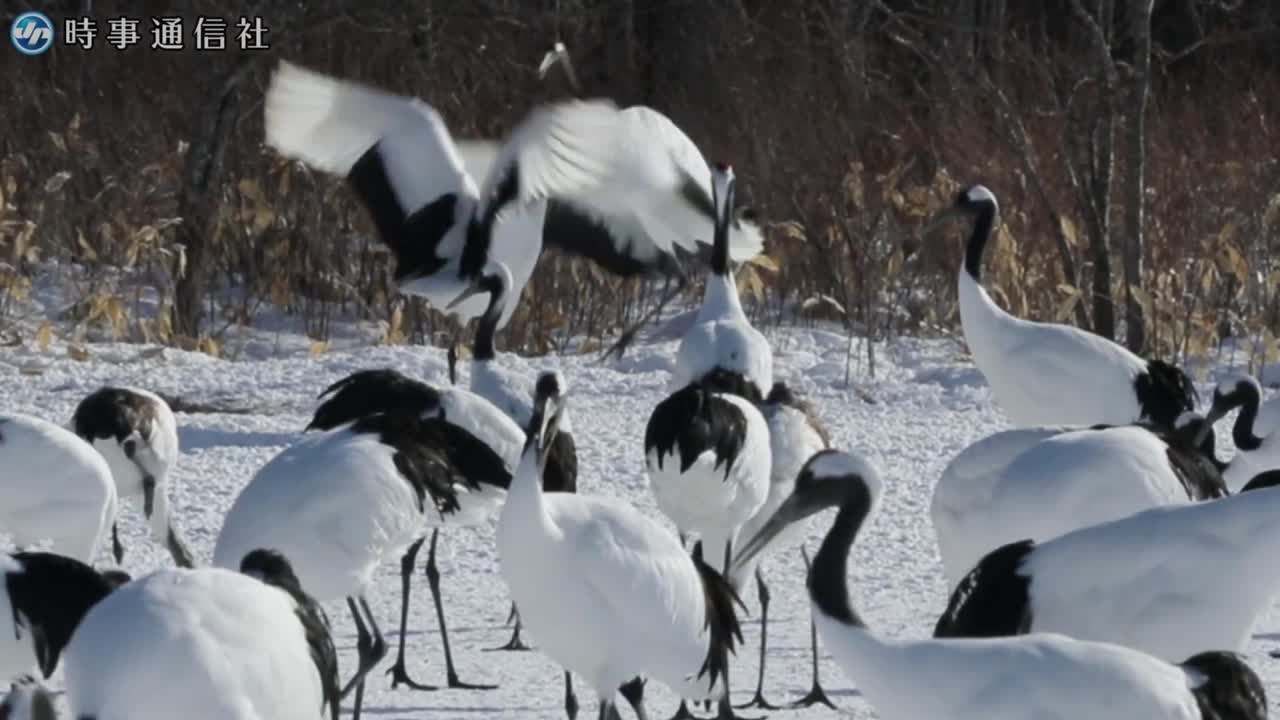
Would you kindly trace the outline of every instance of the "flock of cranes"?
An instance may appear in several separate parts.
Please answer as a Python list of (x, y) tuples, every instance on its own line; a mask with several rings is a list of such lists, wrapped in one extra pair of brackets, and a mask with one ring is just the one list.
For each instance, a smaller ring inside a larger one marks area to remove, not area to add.
[[(23, 550), (0, 556), (0, 615), (13, 623), (0, 637), (0, 668), (14, 683), (0, 717), (47, 720), (55, 713), (42, 682), (62, 666), (68, 703), (76, 720), (335, 718), (348, 697), (358, 719), (366, 681), (391, 650), (368, 601), (377, 569), (399, 560), (403, 594), (392, 685), (433, 690), (407, 674), (404, 639), (414, 570), (423, 543), (450, 688), (492, 688), (460, 680), (454, 667), (435, 556), (441, 530), (496, 521), (499, 563), (518, 626), (507, 649), (519, 648), (521, 626), (564, 671), (566, 715), (577, 717), (576, 674), (598, 698), (598, 718), (617, 718), (619, 696), (643, 719), (645, 683), (656, 680), (683, 699), (675, 716), (689, 719), (700, 702), (714, 704), (721, 720), (737, 716), (729, 698), (732, 658), (742, 644), (743, 590), (754, 577), (761, 610), (760, 670), (751, 707), (773, 709), (763, 694), (769, 597), (762, 560), (770, 550), (800, 545), (810, 517), (829, 507), (838, 511), (806, 574), (813, 621), (814, 688), (799, 704), (834, 706), (817, 680), (818, 639), (879, 714), (890, 720), (1025, 718), (1256, 720), (1268, 716), (1263, 685), (1239, 653), (1280, 587), (1271, 549), (1280, 538), (1275, 422), (1256, 381), (1244, 375), (1220, 382), (1204, 414), (1183, 371), (1070, 327), (1019, 320), (1000, 309), (980, 285), (982, 254), (997, 217), (996, 198), (982, 185), (965, 190), (942, 216), (962, 215), (973, 226), (958, 281), (963, 329), (976, 362), (1015, 427), (973, 444), (953, 460), (936, 486), (931, 510), (951, 597), (930, 639), (903, 641), (878, 636), (855, 609), (848, 588), (850, 547), (879, 506), (885, 480), (867, 457), (837, 448), (807, 403), (774, 377), (772, 347), (742, 312), (732, 266), (760, 250), (760, 228), (735, 202), (733, 170), (707, 161), (669, 119), (650, 109), (576, 98), (535, 108), (502, 143), (454, 140), (430, 105), (284, 64), (274, 74), (265, 104), (268, 143), (287, 156), (347, 178), (394, 255), (400, 288), (476, 325), (469, 388), (438, 386), (386, 369), (361, 370), (326, 388), (304, 435), (260, 468), (231, 504), (207, 567), (194, 557), (168, 509), (168, 477), (179, 453), (176, 421), (163, 399), (143, 389), (106, 387), (82, 400), (67, 428), (29, 415), (0, 414), (0, 526)], [(571, 379), (549, 370), (529, 384), (497, 363), (493, 336), (508, 320), (545, 242), (575, 252), (618, 274), (675, 272), (703, 244), (711, 251), (701, 307), (677, 350), (668, 396), (653, 408), (643, 439), (644, 465), (655, 502), (676, 530), (617, 498), (579, 492), (576, 435), (571, 428)], [(116, 564), (124, 557), (115, 524), (121, 499), (138, 498), (149, 526), (175, 563), (137, 578), (91, 566), (110, 541)], [(357, 633), (358, 666), (340, 671), (323, 602), (345, 600)], [(1216, 458), (1213, 424), (1237, 408), (1230, 464)], [(542, 68), (569, 60), (558, 45)]]

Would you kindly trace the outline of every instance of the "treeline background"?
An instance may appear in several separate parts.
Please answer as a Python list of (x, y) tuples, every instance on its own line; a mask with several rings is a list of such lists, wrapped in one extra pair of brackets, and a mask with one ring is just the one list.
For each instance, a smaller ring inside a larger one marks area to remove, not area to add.
[[(46, 276), (61, 286), (69, 302), (47, 321), (60, 331), (218, 350), (221, 335), (273, 308), (300, 319), (311, 336), (323, 341), (338, 318), (382, 320), (386, 342), (434, 342), (450, 322), (393, 292), (388, 255), (374, 243), (372, 225), (342, 181), (284, 161), (263, 146), (262, 99), (269, 72), (280, 58), (424, 99), (439, 108), (456, 136), (499, 138), (550, 91), (534, 70), (555, 39), (566, 42), (587, 92), (668, 113), (705, 152), (735, 165), (744, 198), (768, 221), (767, 260), (743, 268), (738, 277), (757, 323), (835, 321), (860, 338), (949, 334), (958, 328), (954, 281), (963, 248), (959, 226), (922, 237), (923, 221), (969, 183), (985, 183), (1001, 200), (1000, 240), (989, 249), (986, 279), (998, 301), (1019, 316), (1076, 323), (1147, 354), (1178, 357), (1214, 350), (1227, 338), (1245, 339), (1256, 361), (1277, 357), (1280, 302), (1280, 4), (1271, 0), (651, 0), (395, 0), (288, 2), (3, 1), (5, 28), (20, 11), (41, 9), (59, 26), (68, 16), (92, 16), (100, 28), (93, 51), (61, 45), (38, 58), (0, 51), (5, 90), (0, 116), (0, 328), (16, 336), (23, 303)], [(546, 352), (585, 336), (595, 346), (650, 308), (663, 289), (659, 281), (620, 281), (548, 250), (501, 345), (516, 352)], [(169, 54), (148, 49), (153, 16), (182, 16), (189, 49)], [(190, 31), (200, 15), (229, 19), (227, 51), (192, 50)], [(259, 15), (270, 29), (268, 51), (239, 51), (234, 20)], [(122, 51), (105, 44), (106, 20), (118, 16), (140, 18), (141, 43)]]

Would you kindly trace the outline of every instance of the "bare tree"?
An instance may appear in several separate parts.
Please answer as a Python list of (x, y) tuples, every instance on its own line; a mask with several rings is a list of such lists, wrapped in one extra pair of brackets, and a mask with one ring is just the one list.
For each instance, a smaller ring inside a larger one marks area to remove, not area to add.
[(1134, 291), (1142, 287), (1144, 250), (1143, 229), (1145, 215), (1146, 127), (1147, 102), (1150, 84), (1151, 50), (1150, 22), (1155, 0), (1129, 0), (1126, 10), (1129, 38), (1132, 45), (1132, 60), (1127, 73), (1127, 91), (1125, 99), (1122, 190), (1121, 195), (1124, 208), (1124, 223), (1122, 243), (1122, 256), (1125, 296), (1126, 345), (1134, 352), (1143, 352), (1145, 344), (1145, 312)]

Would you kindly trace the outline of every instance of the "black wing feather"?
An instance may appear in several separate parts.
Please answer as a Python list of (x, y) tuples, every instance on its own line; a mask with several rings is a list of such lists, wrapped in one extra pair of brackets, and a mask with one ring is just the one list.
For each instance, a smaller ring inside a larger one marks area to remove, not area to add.
[(512, 472), (490, 447), (464, 430), (443, 420), (404, 412), (391, 412), (361, 417), (351, 427), (351, 432), (378, 434), (380, 442), (394, 449), (394, 461), (398, 471), (414, 490), (420, 509), (425, 512), (426, 497), (430, 496), (433, 505), (441, 514), (458, 511), (457, 489), (464, 488), (479, 490), (479, 481), (505, 488), (509, 487)]
[(680, 263), (678, 258), (660, 251), (652, 258), (642, 259), (634, 252), (632, 239), (616, 238), (604, 222), (563, 201), (549, 200), (543, 226), (543, 239), (545, 244), (592, 261), (609, 273), (622, 277), (633, 277), (653, 274), (680, 275)]
[(1197, 397), (1193, 381), (1180, 368), (1161, 360), (1148, 360), (1146, 372), (1135, 378), (1134, 386), (1143, 419), (1148, 419), (1160, 425), (1172, 428), (1183, 411), (1195, 411), (1197, 403)]
[(664, 457), (678, 447), (681, 473), (687, 471), (696, 459), (709, 450), (713, 451), (717, 460), (716, 467), (723, 467), (727, 479), (730, 468), (742, 449), (746, 434), (746, 418), (738, 407), (723, 399), (715, 396), (715, 392), (703, 383), (695, 382), (670, 395), (655, 408), (646, 427), (644, 447), (646, 454), (657, 448), (660, 468)]
[(1029, 596), (1030, 578), (1019, 573), (1023, 561), (1036, 547), (1032, 540), (1025, 540), (1005, 545), (986, 555), (961, 581), (952, 593), (946, 609), (935, 626), (934, 638), (961, 637), (977, 638), (1010, 636), (1024, 634), (1030, 631), (1032, 618)]
[(369, 415), (394, 412), (423, 414), (440, 406), (440, 392), (430, 385), (408, 377), (390, 367), (358, 371), (332, 384), (319, 395), (325, 399), (317, 409), (306, 430), (329, 430)]
[(47, 679), (54, 671), (63, 650), (86, 613), (120, 584), (117, 578), (124, 573), (116, 571), (106, 578), (92, 567), (73, 558), (47, 552), (16, 552), (11, 556), (23, 568), (21, 572), (6, 573), (4, 579), (12, 609), (14, 629), (25, 626), (35, 639), (36, 653), (41, 672)]
[(340, 697), (339, 671), (336, 650), (332, 639), (330, 622), (322, 607), (304, 591), (290, 564), (283, 554), (275, 550), (258, 549), (247, 553), (241, 562), (240, 572), (256, 574), (264, 583), (278, 588), (289, 594), (295, 602), (295, 614), (302, 625), (312, 660), (320, 677), (324, 702), (331, 720), (337, 720), (339, 715)]
[(1195, 655), (1181, 664), (1184, 668), (1196, 671), (1206, 678), (1205, 682), (1192, 686), (1191, 691), (1199, 707), (1202, 720), (1264, 720), (1267, 716), (1267, 704), (1265, 690), (1261, 681), (1242, 656), (1236, 653), (1220, 651), (1209, 651)]
[(397, 282), (413, 277), (429, 276), (441, 269), (447, 262), (436, 251), (440, 243), (457, 221), (458, 196), (453, 192), (441, 195), (420, 208), (405, 208), (401, 207), (386, 171), (382, 155), (382, 145), (378, 142), (359, 158), (348, 173), (347, 180), (364, 205), (375, 225), (381, 240), (396, 256), (394, 275)]

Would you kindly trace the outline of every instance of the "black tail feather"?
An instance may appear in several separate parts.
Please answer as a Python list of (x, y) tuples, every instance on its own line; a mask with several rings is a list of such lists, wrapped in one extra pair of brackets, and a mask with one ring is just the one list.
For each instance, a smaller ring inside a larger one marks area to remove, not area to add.
[(736, 647), (744, 641), (735, 606), (746, 608), (729, 582), (716, 570), (704, 562), (702, 554), (702, 542), (698, 541), (692, 552), (692, 559), (702, 584), (706, 608), (706, 618), (705, 627), (709, 629), (708, 651), (697, 677), (707, 677), (709, 687), (714, 686), (718, 679), (726, 676), (729, 665), (729, 655), (736, 654)]
[(1230, 652), (1210, 651), (1198, 654), (1181, 663), (1183, 668), (1201, 675), (1205, 678), (1201, 684), (1192, 683), (1191, 691), (1196, 699), (1203, 720), (1264, 720), (1267, 716), (1267, 704), (1265, 690), (1258, 676), (1239, 654)]
[(1029, 632), (1032, 620), (1029, 599), (1029, 578), (1019, 573), (1022, 563), (1036, 547), (1030, 539), (1005, 545), (989, 553), (958, 583), (949, 600), (947, 608), (936, 623), (933, 637), (938, 638), (953, 638), (960, 637), (977, 638), (1014, 636)]
[(1161, 360), (1148, 360), (1146, 373), (1139, 376), (1135, 382), (1135, 388), (1141, 411), (1141, 417), (1170, 428), (1174, 426), (1179, 415), (1185, 411), (1194, 411), (1197, 406), (1197, 396), (1194, 384), (1189, 376), (1180, 368)]
[(240, 572), (254, 574), (263, 582), (283, 590), (294, 599), (296, 606), (295, 613), (302, 624), (313, 662), (320, 677), (324, 701), (331, 720), (337, 720), (339, 716), (340, 682), (337, 655), (332, 639), (330, 622), (322, 607), (304, 591), (289, 562), (283, 554), (274, 550), (258, 549), (247, 553), (241, 561)]

